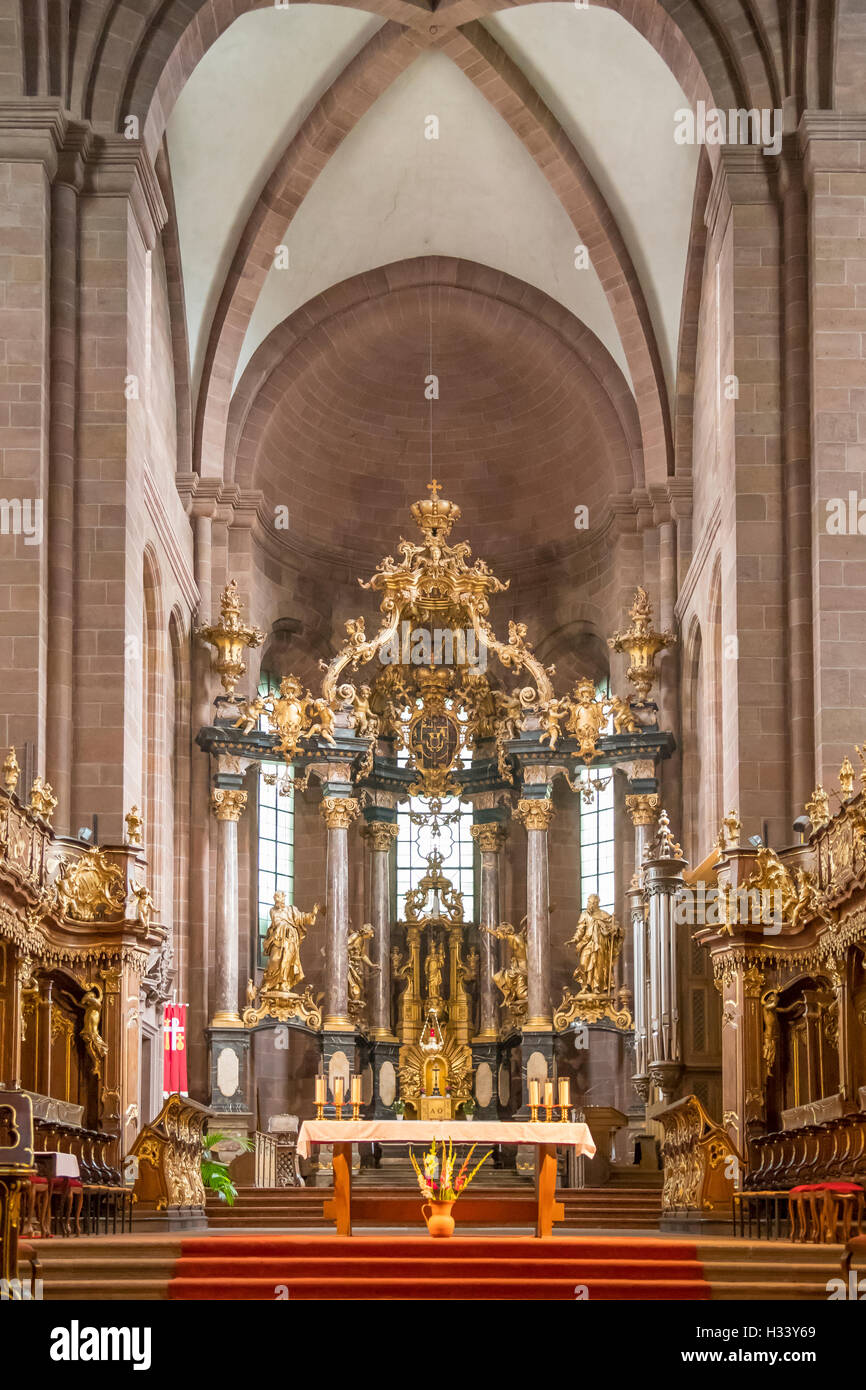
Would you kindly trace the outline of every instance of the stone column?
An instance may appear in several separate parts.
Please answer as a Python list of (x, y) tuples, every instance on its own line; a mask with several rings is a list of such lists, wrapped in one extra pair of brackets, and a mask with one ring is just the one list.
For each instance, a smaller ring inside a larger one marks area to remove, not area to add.
[(547, 833), (553, 813), (552, 799), (544, 796), (519, 800), (516, 814), (525, 826), (527, 834), (527, 1011), (525, 1029), (529, 1031), (547, 1031), (552, 1029), (552, 1015), (550, 999), (549, 883)]
[(347, 956), (349, 885), (348, 862), (348, 829), (360, 810), (358, 800), (344, 795), (324, 795), (320, 809), (327, 827), (327, 909), (326, 932), (326, 994), (323, 1027), (326, 1032), (354, 1032), (354, 1027), (348, 1013), (348, 960)]
[[(796, 488), (811, 527), (811, 634), (806, 628), (805, 586), (802, 591), (800, 644), (809, 641), (814, 700), (815, 782), (832, 785), (841, 759), (862, 736), (862, 673), (866, 664), (866, 633), (861, 618), (866, 606), (866, 575), (862, 562), (864, 494), (863, 455), (863, 391), (866, 380), (866, 342), (863, 335), (864, 302), (862, 221), (866, 187), (862, 116), (854, 112), (805, 111), (798, 131), (808, 198), (810, 270), (806, 292), (810, 299), (811, 392), (804, 395), (811, 408), (811, 443), (798, 441), (797, 452), (807, 450), (811, 465), (811, 502), (801, 488), (806, 481), (799, 468), (787, 485)], [(848, 44), (854, 63), (857, 44)], [(795, 185), (789, 203), (799, 197)]]
[(371, 1036), (375, 1039), (392, 1040), (394, 1036), (391, 1024), (391, 975), (390, 952), (391, 898), (390, 849), (399, 832), (396, 823), (382, 820), (370, 820), (361, 831), (370, 851), (371, 910), (370, 919), (374, 932), (372, 944), (372, 959), (381, 968), (369, 976), (369, 1024)]
[(246, 805), (247, 793), (242, 789), (217, 787), (212, 794), (212, 808), (217, 819), (217, 863), (214, 1009), (211, 1027), (242, 1027), (238, 1007), (238, 945), (239, 923), (238, 878), (238, 821)]
[(479, 1030), (476, 1041), (490, 1041), (498, 1038), (498, 998), (493, 976), (496, 966), (496, 939), (482, 928), (498, 926), (501, 920), (500, 893), (500, 876), (501, 854), (507, 835), (507, 828), (499, 822), (474, 823), (471, 834), (478, 845), (481, 859), (479, 925), (482, 929), (480, 934), (479, 1001)]
[(82, 151), (72, 148), (61, 156), (52, 194), (50, 309), (51, 313), (51, 383), (49, 445), (48, 532), (48, 623), (46, 719), (46, 773), (58, 799), (56, 827), (59, 832), (75, 833), (70, 823), (72, 790), (75, 593), (75, 502), (76, 408), (75, 395), (78, 360), (77, 308), (78, 304), (78, 195), (83, 179)]

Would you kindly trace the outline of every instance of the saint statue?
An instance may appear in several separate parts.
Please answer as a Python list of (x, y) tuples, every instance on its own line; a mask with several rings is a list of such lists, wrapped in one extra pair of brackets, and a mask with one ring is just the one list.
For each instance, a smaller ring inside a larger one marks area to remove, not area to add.
[(765, 1081), (772, 1075), (776, 1060), (780, 1030), (777, 1012), (780, 995), (779, 990), (771, 988), (764, 992), (760, 1000), (762, 1012), (762, 1052)]
[(84, 990), (79, 1003), (83, 1011), (83, 1019), (80, 1036), (90, 1056), (94, 1072), (100, 1076), (103, 1058), (108, 1054), (108, 1046), (99, 1030), (103, 1001), (103, 991), (99, 985), (92, 985)]
[(565, 944), (576, 948), (577, 962), (573, 975), (581, 993), (597, 995), (607, 995), (611, 993), (613, 978), (613, 967), (623, 941), (623, 931), (611, 913), (601, 909), (598, 894), (589, 894), (586, 906), (580, 915), (574, 934)]
[(427, 994), (428, 1006), (434, 1006), (442, 1001), (442, 986), (444, 974), (445, 958), (444, 944), (440, 942), (431, 944), (424, 965)]
[(502, 1001), (515, 1017), (525, 1013), (527, 997), (527, 963), (526, 918), (523, 918), (518, 931), (510, 924), (504, 923), (495, 928), (489, 927), (483, 928), (488, 934), (506, 942), (510, 948), (511, 957), (507, 966), (495, 972), (492, 978), (504, 997)]
[(293, 905), (287, 906), (284, 892), (278, 890), (274, 895), (274, 905), (270, 912), (270, 924), (264, 942), (264, 949), (269, 957), (263, 980), (263, 992), (291, 994), (304, 977), (300, 959), (300, 948), (308, 928), (312, 927), (321, 908), (317, 902), (311, 913), (305, 913)]
[(366, 943), (374, 937), (374, 927), (366, 922), (359, 930), (350, 932), (347, 941), (348, 975), (348, 999), (350, 1005), (363, 1006), (365, 1000), (364, 977), (364, 966), (378, 972), (382, 967), (370, 959), (367, 953)]

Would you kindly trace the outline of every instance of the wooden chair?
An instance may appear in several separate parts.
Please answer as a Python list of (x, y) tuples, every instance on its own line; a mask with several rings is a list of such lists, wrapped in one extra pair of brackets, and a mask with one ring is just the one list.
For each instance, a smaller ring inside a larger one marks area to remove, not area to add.
[(848, 1240), (853, 1233), (860, 1234), (866, 1200), (866, 1194), (860, 1185), (846, 1182), (827, 1182), (800, 1185), (791, 1189), (789, 1195), (789, 1211), (792, 1240), (819, 1243), (835, 1243), (840, 1240)]

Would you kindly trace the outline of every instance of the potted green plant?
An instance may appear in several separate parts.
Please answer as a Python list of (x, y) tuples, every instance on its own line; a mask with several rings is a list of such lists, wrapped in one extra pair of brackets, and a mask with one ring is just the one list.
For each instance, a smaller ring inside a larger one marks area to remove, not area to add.
[(473, 1098), (471, 1097), (462, 1103), (462, 1109), (464, 1118), (469, 1121), (473, 1120), (476, 1110), (476, 1104)]
[(232, 1206), (237, 1195), (237, 1188), (230, 1176), (228, 1165), (220, 1161), (213, 1153), (216, 1146), (229, 1141), (239, 1144), (241, 1152), (251, 1152), (255, 1146), (255, 1140), (245, 1136), (214, 1131), (203, 1136), (203, 1149), (201, 1163), (201, 1176), (205, 1188), (215, 1191), (220, 1199)]
[(404, 1120), (406, 1108), (405, 1102), (398, 1098), (393, 1103), (392, 1108), (394, 1112), (395, 1119), (400, 1121)]

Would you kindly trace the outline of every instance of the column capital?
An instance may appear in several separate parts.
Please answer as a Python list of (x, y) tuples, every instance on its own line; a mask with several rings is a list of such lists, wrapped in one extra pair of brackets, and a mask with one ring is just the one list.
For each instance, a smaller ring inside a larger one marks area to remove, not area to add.
[(159, 183), (151, 160), (141, 141), (129, 140), (119, 134), (97, 136), (94, 140), (86, 165), (83, 193), (97, 197), (124, 197), (128, 199), (146, 248), (152, 250), (160, 233), (168, 221), (168, 213)]
[(396, 823), (383, 821), (369, 821), (361, 828), (361, 834), (373, 852), (386, 853), (390, 851), (391, 844), (397, 837), (400, 829)]
[(547, 831), (554, 814), (553, 804), (551, 798), (520, 798), (514, 812), (515, 818), (521, 821), (527, 830), (538, 830)]
[(474, 823), (471, 828), (471, 834), (482, 852), (488, 852), (499, 853), (503, 848), (507, 838), (507, 828), (504, 824), (497, 822)]
[(320, 805), (320, 811), (329, 830), (336, 829), (347, 829), (360, 813), (360, 806), (357, 798), (337, 796), (324, 796)]
[(217, 820), (238, 822), (246, 806), (247, 798), (247, 792), (241, 789), (217, 787), (212, 790), (211, 801), (211, 808)]
[(654, 825), (658, 817), (660, 798), (658, 793), (637, 793), (635, 794), (627, 794), (625, 798), (626, 809), (634, 826)]

